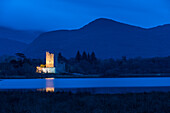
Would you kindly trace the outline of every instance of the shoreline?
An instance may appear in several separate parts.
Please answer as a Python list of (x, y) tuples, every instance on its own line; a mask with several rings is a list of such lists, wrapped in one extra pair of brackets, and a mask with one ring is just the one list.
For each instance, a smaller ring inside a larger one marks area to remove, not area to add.
[(153, 76), (139, 76), (135, 75), (131, 76), (118, 76), (110, 77), (106, 77), (99, 75), (83, 75), (79, 76), (75, 75), (77, 76), (73, 75), (47, 75), (35, 76), (31, 75), (31, 76), (26, 75), (28, 76), (22, 75), (19, 76), (17, 75), (6, 76), (0, 75), (0, 79), (38, 79), (42, 78), (40, 79), (51, 78), (60, 78), (58, 79), (63, 78), (143, 78), (154, 77), (152, 78), (159, 77), (170, 77), (170, 75), (166, 75), (160, 76), (156, 75), (158, 76), (155, 75)]
[(49, 93), (64, 92), (66, 93), (71, 92), (72, 94), (81, 93), (98, 94), (104, 94), (102, 95), (110, 94), (108, 95), (120, 94), (137, 93), (146, 93), (159, 92), (166, 93), (170, 92), (170, 86), (162, 86), (158, 87), (158, 86), (156, 87), (100, 87), (78, 88), (51, 88), (51, 90), (48, 90), (48, 88), (40, 88), (24, 89), (0, 89), (0, 92), (36, 92), (34, 93), (39, 92), (47, 92), (45, 93), (51, 92)]

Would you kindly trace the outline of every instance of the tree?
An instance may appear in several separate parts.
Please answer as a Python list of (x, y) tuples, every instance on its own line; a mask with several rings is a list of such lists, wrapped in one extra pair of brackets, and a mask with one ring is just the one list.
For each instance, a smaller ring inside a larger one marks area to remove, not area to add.
[(84, 51), (82, 56), (82, 60), (86, 60), (87, 62), (88, 58), (86, 52)]
[(96, 56), (94, 52), (92, 52), (91, 57), (91, 62), (94, 63), (98, 60), (97, 59)]
[(76, 59), (75, 57), (76, 61), (80, 62), (81, 58), (81, 55), (79, 51), (78, 51), (76, 55)]
[(18, 68), (19, 66), (17, 61), (16, 60), (12, 60), (11, 59), (10, 64), (12, 64), (14, 68)]
[(57, 58), (59, 63), (67, 62), (67, 59), (66, 58), (62, 56), (61, 51), (59, 54), (58, 52), (58, 57)]
[(28, 59), (26, 57), (23, 53), (16, 53), (17, 58), (18, 56), (18, 61), (17, 61), (21, 67), (24, 63), (28, 63), (31, 64), (31, 61)]
[(24, 54), (22, 53), (16, 53), (16, 57), (17, 56), (22, 59), (25, 59), (26, 58)]
[(89, 52), (87, 58), (90, 63), (91, 58)]
[(62, 61), (63, 57), (61, 53), (62, 52), (58, 53), (58, 62), (60, 63)]
[(125, 62), (127, 61), (127, 57), (126, 56), (122, 56), (122, 61)]

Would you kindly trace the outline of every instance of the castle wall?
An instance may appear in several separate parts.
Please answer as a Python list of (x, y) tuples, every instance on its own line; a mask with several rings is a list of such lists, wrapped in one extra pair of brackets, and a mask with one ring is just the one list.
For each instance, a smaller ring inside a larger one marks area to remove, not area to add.
[(46, 53), (46, 66), (47, 68), (54, 67), (54, 54), (47, 52)]
[(37, 67), (37, 68), (36, 72), (39, 73), (56, 73), (56, 68), (54, 67), (47, 68)]
[(55, 67), (52, 67), (48, 68), (42, 68), (43, 73), (56, 73), (56, 68)]
[(39, 73), (64, 73), (65, 71), (65, 63), (58, 63), (58, 58), (56, 58), (55, 64), (55, 68), (54, 65), (54, 54), (47, 52), (46, 53), (46, 65), (42, 65), (39, 67), (37, 67), (36, 72)]

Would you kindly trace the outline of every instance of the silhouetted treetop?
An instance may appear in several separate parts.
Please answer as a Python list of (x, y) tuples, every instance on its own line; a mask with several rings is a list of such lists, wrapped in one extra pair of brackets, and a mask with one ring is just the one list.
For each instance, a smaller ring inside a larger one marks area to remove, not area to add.
[(82, 56), (82, 60), (88, 60), (88, 58), (86, 52), (84, 51)]
[(91, 55), (91, 62), (96, 62), (97, 60), (96, 56), (94, 52), (92, 52)]
[(79, 51), (78, 51), (76, 55), (76, 59), (75, 57), (76, 61), (80, 62), (78, 61), (80, 61), (82, 56), (81, 55)]

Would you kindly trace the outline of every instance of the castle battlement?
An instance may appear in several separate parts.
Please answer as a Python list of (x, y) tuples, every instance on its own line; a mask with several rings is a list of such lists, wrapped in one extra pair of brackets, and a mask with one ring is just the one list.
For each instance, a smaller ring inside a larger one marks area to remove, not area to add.
[(49, 53), (47, 50), (46, 55), (46, 64), (44, 65), (45, 64), (40, 64), (42, 65), (35, 67), (37, 68), (36, 71), (38, 73), (60, 73), (65, 72), (65, 64), (61, 64), (56, 61), (59, 59), (56, 60), (55, 65), (54, 67), (54, 54), (53, 53)]
[(46, 66), (47, 68), (52, 67), (54, 67), (54, 54), (47, 52), (46, 53)]

